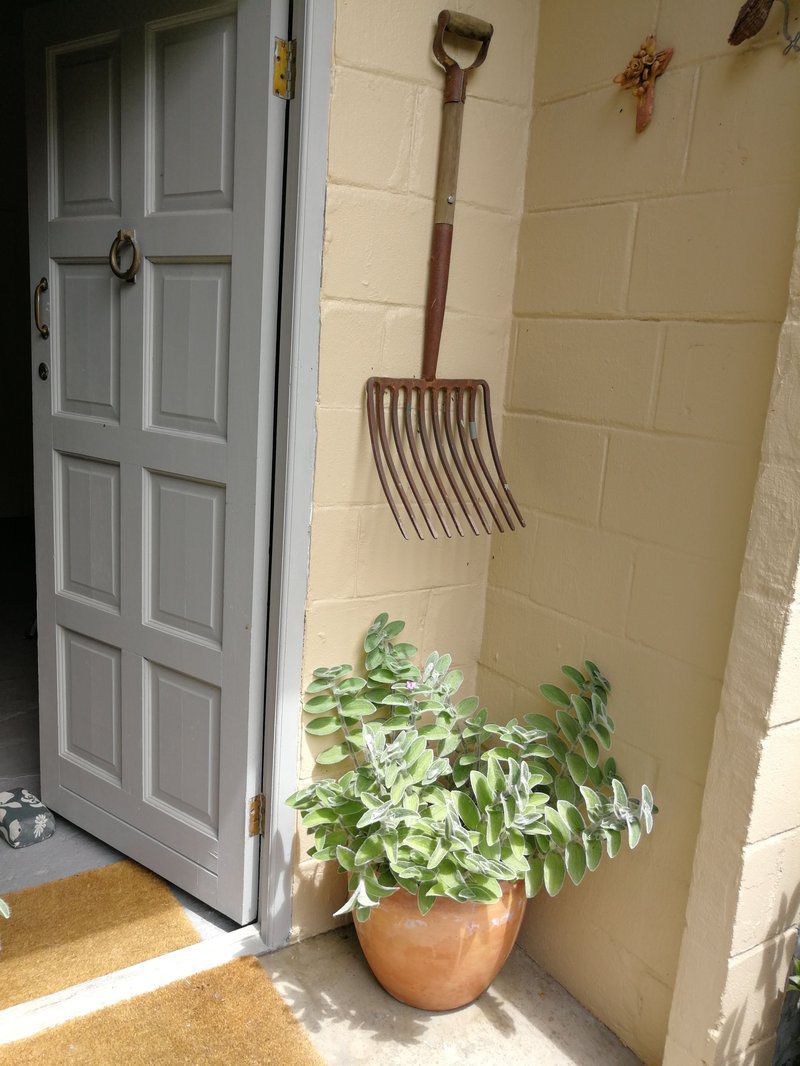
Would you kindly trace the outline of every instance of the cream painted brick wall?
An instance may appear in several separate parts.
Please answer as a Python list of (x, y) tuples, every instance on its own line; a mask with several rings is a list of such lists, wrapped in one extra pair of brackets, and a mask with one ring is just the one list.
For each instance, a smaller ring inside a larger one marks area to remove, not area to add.
[[(748, 834), (748, 842), (761, 841), (788, 831), (800, 825), (800, 790), (797, 786), (797, 771), (800, 766), (800, 720), (770, 729), (765, 739), (762, 750)], [(800, 705), (794, 712), (800, 715)]]
[(800, 910), (800, 828), (795, 828), (747, 846), (744, 855), (742, 880), (740, 888), (739, 911), (731, 947), (734, 956), (772, 940), (775, 934), (776, 917), (785, 921), (785, 925), (795, 921)]
[(786, 305), (786, 284), (793, 248), (792, 218), (798, 206), (797, 182), (664, 198), (643, 202), (639, 214), (627, 306), (633, 314), (693, 318), (781, 321)]
[(634, 426), (649, 425), (659, 366), (658, 323), (631, 321), (593, 321), (577, 319), (529, 318), (519, 320), (513, 379), (510, 392), (509, 406), (514, 410), (580, 420), (590, 407), (595, 421)]
[[(791, 687), (800, 677), (800, 653), (786, 653), (783, 603), (799, 548), (800, 433), (796, 417), (800, 339), (785, 332), (786, 365), (773, 384), (771, 426), (759, 468), (758, 454), (786, 296), (800, 186), (798, 65), (777, 48), (778, 6), (758, 41), (732, 53), (725, 40), (739, 0), (630, 0), (540, 0), (525, 0), (466, 0), (463, 6), (497, 25), (490, 58), (471, 83), (466, 115), (451, 293), (440, 371), (488, 376), (498, 405), (505, 396), (504, 459), (528, 528), (517, 534), (451, 544), (403, 543), (394, 531), (373, 470), (362, 404), (363, 381), (371, 374), (413, 374), (419, 365), (442, 76), (429, 54), (437, 5), (427, 0), (338, 0), (330, 133), (312, 550), (305, 639), (305, 675), (320, 663), (357, 660), (364, 625), (382, 608), (407, 620), (410, 640), (453, 652), (493, 713), (508, 718), (541, 706), (536, 685), (587, 654), (605, 665), (613, 681), (619, 763), (631, 782), (650, 780), (662, 808), (655, 835), (576, 889), (531, 906), (522, 939), (526, 948), (649, 1063), (709, 1063), (721, 1048), (731, 1064), (769, 1061), (765, 1026), (772, 1018), (796, 909), (795, 811), (776, 817), (773, 789), (751, 810), (753, 781), (785, 777), (781, 742), (797, 733)], [(677, 53), (658, 89), (654, 122), (641, 138), (633, 133), (633, 102), (609, 83), (650, 28)], [(329, 929), (343, 886), (331, 869), (303, 860), (299, 843), (293, 926), (298, 937)], [(720, 840), (692, 866), (705, 785), (706, 807), (720, 796), (739, 837), (718, 833), (713, 807), (705, 814), (706, 835)], [(303, 740), (300, 781), (315, 775), (314, 746)], [(739, 664), (738, 685), (728, 680), (717, 720), (725, 658)], [(759, 489), (747, 546), (748, 515), (757, 473)], [(688, 897), (691, 936), (680, 950)], [(790, 305), (800, 319), (800, 278)], [(743, 593), (735, 599), (744, 557)]]
[[(680, 178), (691, 115), (691, 105), (694, 88), (694, 71), (684, 70), (659, 85), (659, 101), (669, 114), (663, 137), (638, 140), (628, 106), (621, 106), (619, 87), (610, 84), (592, 96), (597, 106), (588, 109), (583, 95), (566, 99), (536, 110), (531, 134), (539, 147), (531, 156), (527, 182), (526, 203), (530, 210), (592, 202), (627, 199), (636, 196), (670, 192)], [(621, 170), (617, 161), (624, 153), (628, 164)]]
[[(761, 440), (764, 417), (773, 374), (779, 327), (772, 323), (720, 323), (670, 322), (666, 328), (666, 336), (654, 427), (660, 431), (748, 445), (750, 456)], [(719, 381), (727, 382), (725, 390), (719, 388)]]
[[(741, 558), (745, 537), (757, 461), (752, 449), (739, 449), (724, 443), (663, 436), (650, 433), (616, 433), (611, 435), (607, 460), (601, 517), (601, 525), (645, 541), (706, 558)], [(728, 384), (723, 376), (719, 381)]]
[(800, 565), (796, 513), (800, 490), (800, 447), (797, 424), (800, 263), (800, 240), (796, 247), (790, 284), (788, 313), (782, 330), (731, 642), (703, 804), (703, 811), (665, 1054), (667, 1066), (693, 1060), (717, 1064), (771, 1062), (774, 1034), (800, 913), (796, 839), (800, 824), (795, 784), (800, 776), (798, 685), (800, 678), (800, 628), (798, 624), (798, 569)]
[[(486, 537), (435, 542), (404, 541), (394, 525), (373, 465), (363, 401), (365, 380), (372, 375), (418, 376), (421, 365), (424, 299), (431, 234), (443, 76), (430, 51), (440, 4), (430, 0), (337, 0), (329, 135), (328, 188), (323, 262), (315, 482), (304, 656), (304, 679), (317, 665), (360, 661), (364, 629), (382, 609), (407, 621), (407, 637), (421, 648), (450, 651), (464, 670), (466, 687), (474, 690), (484, 619), (490, 540)], [(467, 0), (463, 7), (493, 21), (496, 30), (486, 64), (469, 80), (451, 275), (439, 368), (441, 375), (486, 377), (501, 413), (509, 358), (517, 242), (523, 206), (535, 52), (536, 4), (526, 0)], [(298, 846), (293, 917), (294, 935), (308, 936), (331, 927), (343, 883), (329, 865), (319, 869)], [(331, 739), (302, 737), (299, 782), (321, 775), (313, 756)]]
[[(728, 763), (727, 816), (749, 820), (750, 801), (731, 798), (753, 784), (761, 750), (760, 734), (747, 726), (760, 692), (770, 702), (774, 673), (757, 661), (762, 642), (781, 647), (774, 595), (794, 576), (781, 554), (797, 546), (794, 459), (800, 434), (791, 419), (762, 468), (759, 455), (791, 265), (800, 192), (799, 69), (777, 47), (775, 13), (759, 40), (733, 53), (725, 41), (740, 4), (716, 0), (699, 5), (677, 0), (608, 0), (599, 6), (572, 0), (542, 0), (527, 177), (514, 298), (515, 323), (504, 435), (510, 480), (536, 526), (516, 545), (493, 543), (479, 677), (482, 692), (516, 715), (542, 708), (537, 683), (558, 678), (559, 665), (589, 656), (604, 665), (612, 680), (619, 764), (631, 786), (650, 779), (661, 809), (653, 838), (556, 900), (536, 899), (522, 931), (526, 949), (650, 1063), (709, 1063), (679, 1039), (664, 1047), (676, 981), (704, 789), (735, 613), (738, 620), (731, 655), (750, 652), (753, 686), (741, 686), (729, 727), (748, 739), (747, 754)], [(634, 102), (610, 83), (649, 30), (675, 49), (673, 64), (658, 86), (653, 124), (639, 137), (634, 133)], [(695, 1003), (682, 1002), (687, 1030), (715, 1012), (710, 986), (726, 987), (730, 944), (719, 959), (695, 959)], [(744, 835), (717, 858), (723, 869), (705, 869), (707, 906), (735, 916), (739, 887), (724, 870), (741, 859)], [(758, 471), (771, 507), (747, 544), (753, 602), (736, 601)], [(778, 817), (772, 788), (754, 825), (751, 848), (765, 847), (772, 834), (797, 824), (791, 802)], [(735, 950), (759, 952), (767, 933), (751, 908)], [(780, 734), (793, 736), (797, 726), (785, 723), (765, 745), (765, 773), (778, 773)], [(731, 1028), (725, 1046), (731, 1062), (747, 1049)], [(787, 668), (787, 692), (800, 671), (800, 657)], [(800, 396), (794, 382), (782, 383), (786, 400)], [(739, 962), (740, 985), (751, 970)]]
[(518, 314), (612, 315), (621, 311), (625, 303), (638, 204), (603, 204), (596, 207), (580, 207), (525, 214), (521, 227), (515, 308)]
[[(627, 44), (631, 34), (643, 36), (652, 30), (659, 5), (657, 0), (604, 0), (602, 14), (587, 20), (588, 10), (584, 0), (546, 0), (541, 5), (539, 26), (540, 42), (534, 91), (534, 97), (537, 104), (564, 97), (579, 95), (593, 88), (607, 88), (611, 77), (624, 67), (629, 55), (639, 43), (639, 37)], [(618, 52), (621, 61), (609, 73), (609, 65)], [(591, 40), (591, 47), (581, 47), (581, 42)]]
[(504, 430), (505, 444), (504, 465), (517, 500), (522, 505), (584, 521), (593, 519), (598, 511), (601, 499), (601, 481), (607, 445), (606, 435), (597, 426), (572, 424), (543, 417), (513, 416), (506, 417)]

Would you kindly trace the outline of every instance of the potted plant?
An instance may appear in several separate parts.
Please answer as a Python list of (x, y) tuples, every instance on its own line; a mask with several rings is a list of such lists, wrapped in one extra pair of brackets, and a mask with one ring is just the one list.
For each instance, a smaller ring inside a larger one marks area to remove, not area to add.
[(613, 759), (602, 754), (610, 748), (614, 724), (606, 708), (611, 685), (594, 663), (587, 660), (584, 670), (563, 666), (572, 694), (552, 683), (539, 689), (555, 710), (554, 718), (535, 712), (502, 724), (491, 722), (475, 696), (457, 698), (464, 677), (447, 655), (431, 654), (420, 669), (413, 644), (395, 642), (405, 625), (382, 614), (373, 621), (364, 640), (364, 676), (354, 676), (350, 664), (316, 669), (308, 691), (306, 732), (336, 740), (315, 758), (321, 767), (348, 763), (342, 775), (313, 783), (287, 799), (315, 838), (309, 854), (318, 860), (336, 862), (348, 878), (349, 897), (337, 914), (352, 912), (362, 949), (378, 981), (398, 1000), (430, 1010), (452, 1009), (471, 1001), (491, 983), (514, 945), (527, 900), (543, 888), (553, 897), (561, 891), (567, 877), (576, 885), (601, 862), (603, 848), (613, 859), (626, 836), (631, 849), (652, 829), (655, 810), (650, 790), (643, 785), (640, 798), (629, 798)]

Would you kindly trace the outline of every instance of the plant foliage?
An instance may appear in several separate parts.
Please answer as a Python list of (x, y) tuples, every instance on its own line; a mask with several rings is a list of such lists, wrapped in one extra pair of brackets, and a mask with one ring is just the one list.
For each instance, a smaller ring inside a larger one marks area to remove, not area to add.
[(364, 676), (355, 676), (349, 664), (315, 670), (305, 705), (307, 733), (334, 741), (317, 756), (319, 766), (349, 764), (341, 776), (314, 783), (292, 795), (287, 802), (302, 813), (303, 826), (315, 835), (309, 854), (320, 861), (335, 861), (349, 876), (349, 898), (337, 914), (352, 911), (363, 922), (381, 901), (401, 887), (416, 895), (422, 915), (440, 898), (489, 903), (501, 898), (501, 882), (523, 879), (529, 898), (543, 888), (554, 897), (569, 878), (576, 885), (601, 862), (603, 850), (613, 859), (625, 839), (631, 849), (652, 829), (655, 808), (650, 790), (643, 785), (640, 798), (629, 797), (612, 757), (606, 757), (615, 725), (606, 708), (611, 685), (594, 663), (586, 660), (583, 670), (564, 665), (567, 689), (548, 683), (539, 689), (554, 711), (553, 716), (533, 712), (503, 724), (492, 723), (476, 697), (457, 697), (464, 678), (448, 655), (430, 654), (421, 669), (415, 664), (416, 647), (395, 641), (405, 626), (383, 614), (375, 618), (364, 639)]

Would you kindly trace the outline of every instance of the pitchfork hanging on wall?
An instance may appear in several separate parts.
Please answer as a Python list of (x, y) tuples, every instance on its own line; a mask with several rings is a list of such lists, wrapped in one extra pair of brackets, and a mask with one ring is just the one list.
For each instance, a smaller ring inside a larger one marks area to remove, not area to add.
[[(439, 15), (433, 46), (434, 55), (445, 71), (443, 118), (425, 322), (422, 378), (371, 377), (366, 386), (368, 421), (373, 454), (380, 482), (400, 531), (408, 539), (397, 499), (407, 514), (418, 537), (424, 539), (423, 522), (434, 538), (438, 538), (437, 519), (447, 538), (452, 536), (450, 524), (463, 537), (462, 515), (474, 534), (515, 528), (514, 516), (523, 527), (525, 523), (510, 490), (501, 464), (492, 422), (489, 385), (482, 379), (437, 379), (436, 373), (448, 285), (464, 101), (468, 73), (484, 63), (493, 31), (492, 25), (474, 17), (444, 10)], [(464, 69), (444, 51), (444, 32), (481, 43), (473, 64)]]

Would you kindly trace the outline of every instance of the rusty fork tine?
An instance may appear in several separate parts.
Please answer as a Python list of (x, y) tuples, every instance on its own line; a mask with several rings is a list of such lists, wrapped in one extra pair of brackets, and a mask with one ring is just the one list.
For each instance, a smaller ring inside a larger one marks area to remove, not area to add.
[(491, 488), (493, 493), (509, 527), (512, 532), (515, 528), (513, 519), (505, 505), (505, 503), (485, 460), (480, 444), (477, 416), (477, 393), (474, 386), (468, 386), (469, 410), (468, 408), (469, 432), (475, 453), (486, 480)]
[[(428, 389), (419, 390), (417, 412), (417, 421), (420, 438), (428, 465), (454, 524), (459, 535), (463, 537), (463, 531), (449, 495), (442, 481), (433, 453), (427, 428), (427, 420), (425, 416), (425, 397)], [(448, 537), (452, 536), (445, 525), (445, 531)]]
[[(451, 539), (451, 533), (440, 508), (436, 494), (432, 489), (416, 443), (412, 420), (412, 409), (415, 390), (410, 386), (405, 386), (405, 393), (406, 401), (404, 411), (404, 420), (406, 435), (410, 451), (420, 478), (431, 502), (444, 532), (447, 537)], [(438, 473), (429, 458), (429, 468), (443, 497), (444, 493), (438, 477)], [(422, 402), (420, 395), (418, 403)], [(437, 534), (431, 530), (434, 536)]]
[(492, 420), (490, 391), (487, 382), (483, 381), (479, 385), (482, 391), (488, 441), (491, 452), (501, 485), (522, 527), (525, 527), (526, 523), (512, 494), (503, 469), (496, 442)]
[(374, 460), (383, 491), (399, 529), (406, 540), (409, 538), (400, 516), (399, 512), (389, 487), (381, 454), (378, 425), (381, 424), (382, 414), (378, 414), (377, 407), (378, 398), (380, 398), (382, 409), (382, 399), (381, 386), (371, 379), (367, 383), (367, 410), (369, 431)]
[[(425, 507), (421, 496), (408, 464), (402, 440), (398, 415), (398, 401), (401, 387), (399, 385), (397, 389), (392, 389), (390, 395), (390, 413), (392, 432), (398, 457), (404, 474), (427, 526), (433, 538), (438, 540), (438, 533), (431, 521)], [(408, 393), (404, 387), (404, 393), (408, 403)]]
[(461, 481), (466, 489), (478, 517), (485, 531), (490, 534), (491, 529), (487, 522), (460, 458), (452, 430), (452, 409), (451, 398), (453, 394), (451, 388), (442, 388), (443, 398), (442, 412), (446, 439)]
[[(456, 425), (464, 454), (475, 484), (478, 488), (486, 504), (489, 513), (499, 532), (504, 532), (505, 528), (493, 505), (493, 502), (476, 467), (467, 436), (467, 402), (468, 386), (463, 389), (459, 386), (453, 390)], [(471, 437), (472, 435), (474, 424), (470, 420), (469, 431)]]
[(479, 532), (469, 508), (465, 502), (456, 477), (454, 475), (446, 455), (445, 447), (442, 437), (439, 422), (439, 394), (441, 390), (428, 390), (430, 397), (431, 419), (434, 438), (440, 460), (460, 506), (463, 511), (474, 534), (479, 536)]
[[(399, 476), (391, 451), (385, 421), (385, 411), (382, 392), (378, 413), (378, 429), (380, 442), (382, 447), (387, 468), (399, 496), (411, 521), (415, 531), (421, 541), (424, 537)], [(390, 386), (388, 390), (394, 397), (394, 388)]]

